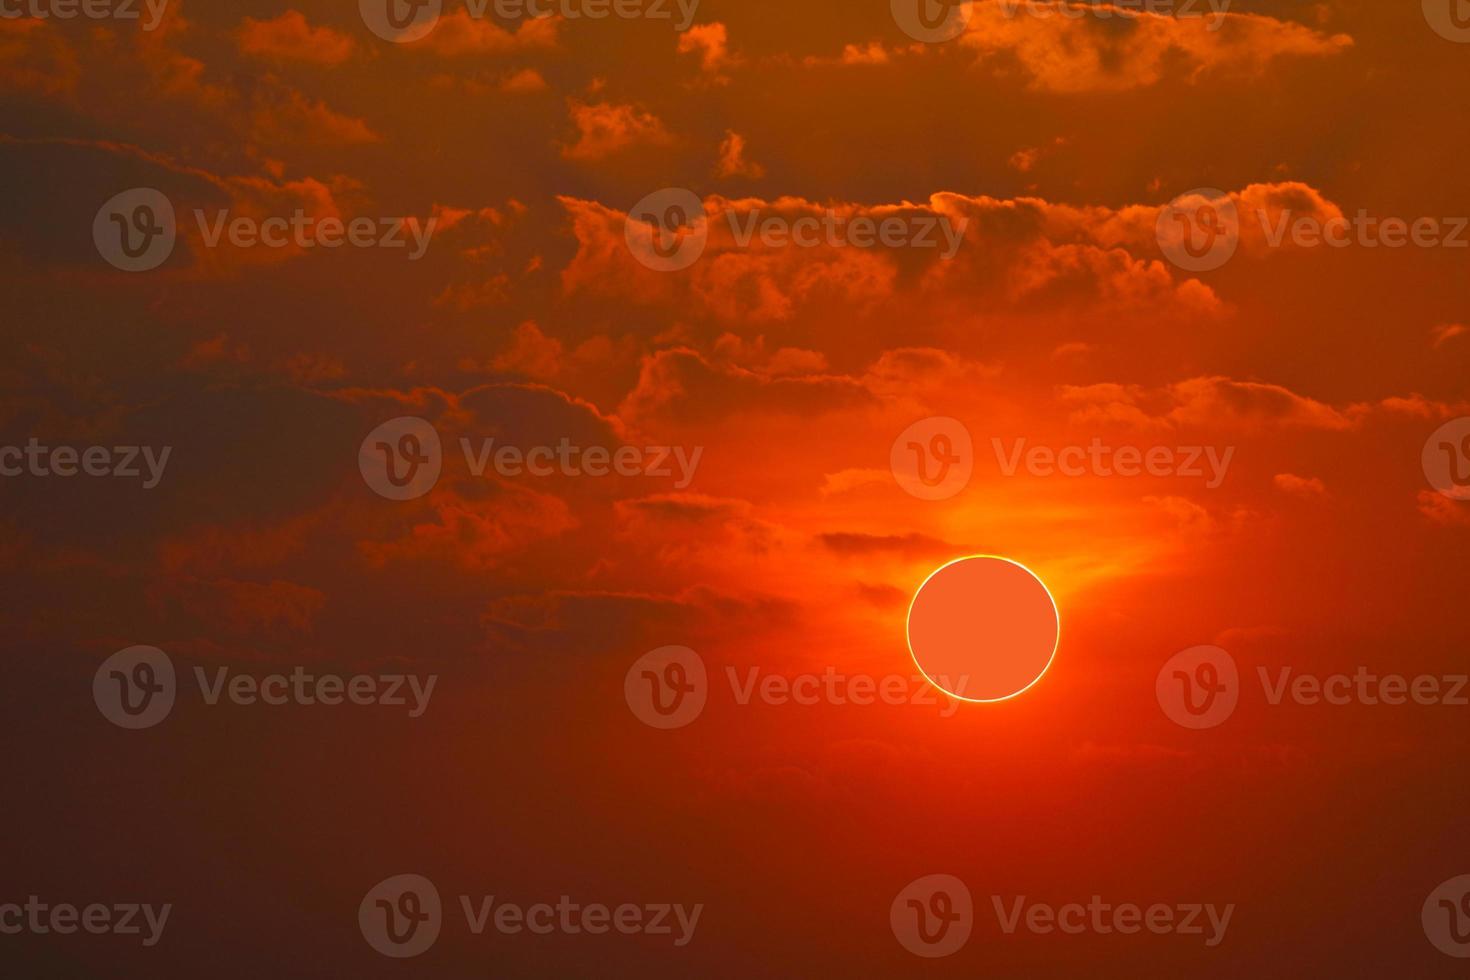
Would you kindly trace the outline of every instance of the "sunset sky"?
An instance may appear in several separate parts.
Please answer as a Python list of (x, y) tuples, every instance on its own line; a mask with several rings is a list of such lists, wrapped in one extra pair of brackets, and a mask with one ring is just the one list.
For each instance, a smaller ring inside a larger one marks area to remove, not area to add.
[[(906, 33), (887, 0), (700, 0), (685, 31), (680, 17), (500, 19), (449, 0), (426, 38), (399, 44), (373, 33), (356, 3), (172, 0), (133, 19), (0, 18), (0, 446), (170, 447), (159, 480), (9, 473), (0, 480), (7, 814), (0, 901), (173, 903), (164, 939), (149, 949), (124, 936), (0, 935), (0, 974), (30, 977), (1098, 976), (1454, 976), (1465, 968), (1426, 937), (1420, 907), (1441, 882), (1469, 872), (1470, 705), (1272, 703), (1259, 674), (1454, 676), (1470, 672), (1470, 494), (1435, 490), (1436, 429), (1470, 414), (1470, 30), (1436, 29), (1435, 2), (1244, 0), (1196, 16), (976, 0), (959, 37), (927, 43)], [(941, 564), (973, 554), (1003, 555), (1032, 569), (1054, 596), (1061, 634), (1050, 670), (1019, 698), (992, 703), (739, 703), (748, 676), (915, 676), (904, 621), (916, 588)], [(694, 937), (470, 934), (458, 899), (703, 904)], [(990, 899), (1085, 903), (1234, 903), (1222, 943), (1184, 935), (1005, 934)], [(228, 672), (437, 675), (429, 708), (206, 703), (192, 678)], [(439, 942), (411, 961), (378, 956), (355, 924), (365, 892), (403, 872), (431, 878), (446, 904)], [(157, 727), (131, 732), (108, 723), (89, 693), (100, 663), (134, 644), (162, 649), (179, 672), (179, 703)], [(942, 959), (911, 956), (889, 927), (893, 896), (930, 873), (958, 876), (976, 901), (970, 942)], [(1170, 721), (1154, 685), (1171, 656), (1202, 644), (1226, 650), (1240, 670), (1239, 706), (1224, 724), (1196, 731)], [(670, 645), (694, 650), (709, 675), (702, 714), (665, 731), (641, 720), (624, 683), (638, 658)], [(176, 245), (157, 269), (121, 271), (93, 238), (115, 196), (140, 187), (159, 192), (177, 215)], [(475, 472), (464, 451), (493, 446), (633, 448), (668, 459), (657, 475)], [(403, 225), (405, 248), (209, 243), (220, 213), (256, 224), (277, 216)], [(629, 211), (669, 187), (699, 199), (707, 240), (688, 268), (662, 272), (630, 246)], [(442, 471), (426, 493), (390, 500), (366, 473), (379, 425), (420, 418), (442, 442)], [(1238, 216), (1233, 255), (1214, 269), (1183, 269), (1162, 246), (1170, 202), (1206, 188)], [(828, 219), (936, 228), (937, 247), (741, 241), (740, 228)], [(1439, 244), (1304, 246), (1274, 228), (1360, 216), (1435, 221)], [(968, 434), (962, 485), (926, 497), (898, 467), (911, 430)], [(1027, 451), (1168, 449), (1163, 474), (1038, 468)]]

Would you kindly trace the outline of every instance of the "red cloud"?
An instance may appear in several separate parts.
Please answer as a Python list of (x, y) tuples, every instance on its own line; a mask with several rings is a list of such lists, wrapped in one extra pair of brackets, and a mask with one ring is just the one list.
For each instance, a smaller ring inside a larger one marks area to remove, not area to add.
[(555, 18), (533, 18), (525, 20), (516, 32), (508, 31), (489, 19), (472, 17), (467, 10), (456, 10), (441, 17), (431, 33), (423, 40), (406, 45), (410, 50), (422, 50), (446, 57), (501, 54), (528, 49), (547, 49), (556, 47), (559, 20)]
[(1274, 60), (1286, 57), (1323, 57), (1339, 54), (1354, 44), (1348, 35), (1327, 35), (1306, 26), (1262, 15), (1226, 13), (1193, 17), (1129, 11), (1103, 3), (1084, 8), (1081, 4), (1065, 4), (1074, 11), (1087, 10), (1086, 16), (1063, 15), (1061, 2), (1030, 2), (1026, 0), (997, 0), (975, 3), (967, 32), (956, 42), (984, 59), (1008, 57), (1014, 60), (1033, 88), (1060, 93), (1124, 91), (1153, 85), (1181, 67), (1189, 81), (1197, 81), (1209, 71), (1258, 78)]
[(355, 43), (351, 38), (328, 27), (312, 27), (301, 12), (289, 10), (275, 18), (261, 21), (246, 17), (235, 33), (241, 52), (248, 55), (283, 61), (300, 61), (329, 66), (342, 64), (352, 56), (355, 50)]
[(571, 119), (578, 132), (576, 141), (562, 149), (563, 156), (569, 159), (584, 161), (595, 161), (639, 144), (663, 145), (672, 142), (672, 138), (662, 122), (655, 116), (634, 106), (605, 103), (589, 104), (571, 100), (570, 105)]

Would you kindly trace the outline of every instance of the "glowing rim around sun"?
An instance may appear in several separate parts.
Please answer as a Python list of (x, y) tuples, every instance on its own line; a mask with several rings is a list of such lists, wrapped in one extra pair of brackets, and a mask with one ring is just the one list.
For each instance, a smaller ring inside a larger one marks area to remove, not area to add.
[[(973, 554), (952, 559), (929, 573), (913, 594), (905, 618), (905, 640), (912, 661), (921, 674), (930, 685), (948, 697), (971, 703), (995, 703), (1015, 698), (1037, 684), (1046, 674), (1054, 661), (1060, 642), (1060, 613), (1054, 597), (1045, 582), (1033, 571), (1019, 562), (999, 555), (985, 554)], [(1018, 690), (1002, 697), (985, 699), (965, 697), (950, 691), (930, 677), (921, 665), (913, 648), (910, 633), (913, 606), (928, 581), (940, 572), (954, 564), (976, 558), (995, 559), (1014, 565), (1036, 580), (1047, 596), (1052, 605), (1056, 627), (1053, 649), (1045, 665), (1033, 680)]]

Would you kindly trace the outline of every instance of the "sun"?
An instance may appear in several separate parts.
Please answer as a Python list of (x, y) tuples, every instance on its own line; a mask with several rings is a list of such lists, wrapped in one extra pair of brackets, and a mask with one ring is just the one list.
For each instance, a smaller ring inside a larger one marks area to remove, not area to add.
[(974, 702), (994, 702), (1013, 698), (1037, 683), (1050, 667), (1059, 645), (1060, 615), (1051, 593), (1035, 573), (1016, 561), (995, 555), (976, 555), (954, 559), (931, 573), (917, 589), (907, 613), (906, 634), (911, 657), (924, 677), (937, 688), (957, 699)]

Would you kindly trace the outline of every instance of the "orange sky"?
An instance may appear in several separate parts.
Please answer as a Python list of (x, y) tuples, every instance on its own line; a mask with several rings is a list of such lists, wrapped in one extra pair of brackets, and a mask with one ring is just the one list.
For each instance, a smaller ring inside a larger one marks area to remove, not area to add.
[[(1470, 413), (1467, 248), (1272, 245), (1274, 222), (1370, 215), (1453, 224), (1470, 209), (1462, 168), (1470, 148), (1470, 46), (1436, 34), (1418, 3), (1260, 1), (1208, 18), (1004, 13), (1001, 0), (979, 0), (956, 40), (924, 44), (901, 31), (886, 2), (702, 0), (687, 32), (659, 20), (478, 20), (453, 0), (427, 38), (399, 45), (373, 35), (353, 4), (169, 1), (158, 25), (29, 17), (0, 20), (0, 272), (4, 299), (0, 444), (171, 446), (160, 484), (34, 476), (0, 479), (0, 616), (10, 661), (11, 837), (42, 845), (8, 859), (17, 895), (155, 893), (179, 904), (166, 943), (148, 951), (0, 936), (38, 977), (117, 963), (168, 975), (406, 975), (361, 943), (350, 914), (369, 885), (399, 871), (423, 872), (449, 893), (703, 901), (698, 938), (675, 952), (653, 941), (447, 937), (420, 961), (428, 976), (912, 974), (1049, 976), (1450, 975), (1418, 923), (1424, 895), (1470, 866), (1463, 835), (1467, 707), (1268, 704), (1256, 671), (1465, 673), (1470, 503), (1434, 491), (1420, 461), (1431, 432)], [(1018, 700), (959, 707), (738, 704), (725, 672), (911, 674), (903, 618), (914, 589), (939, 564), (974, 553), (1005, 555), (1033, 568), (1056, 596), (1062, 638), (1050, 673)], [(118, 732), (85, 699), (95, 665), (129, 644), (158, 646), (184, 668), (414, 670), (440, 675), (433, 709), (414, 722), (388, 712), (186, 706), (152, 732)], [(888, 931), (888, 902), (911, 879), (957, 874), (988, 910), (990, 895), (1237, 903), (1228, 940), (1212, 950), (1178, 937), (1004, 936), (983, 916), (967, 948), (939, 961), (911, 958)], [(401, 249), (210, 246), (204, 215), (402, 218), (431, 233), (419, 259)], [(677, 447), (698, 465), (679, 476), (474, 475), (459, 445)], [(1154, 700), (1155, 675), (1174, 653), (1202, 643), (1226, 648), (1247, 678), (1236, 715), (1209, 732), (1173, 726)], [(674, 732), (639, 725), (621, 693), (629, 664), (666, 644), (697, 650), (713, 678), (704, 716)], [(373, 427), (403, 415), (426, 419), (443, 442), (443, 471), (431, 492), (402, 502), (375, 495), (352, 461)], [(138, 186), (161, 191), (178, 215), (177, 245), (158, 269), (123, 273), (99, 257), (91, 228), (104, 201)], [(788, 222), (827, 215), (964, 227), (955, 249), (771, 245), (736, 234), (754, 215)], [(661, 188), (686, 188), (703, 203), (709, 239), (688, 269), (648, 269), (626, 243), (628, 210)], [(1197, 187), (1223, 190), (1241, 218), (1234, 257), (1200, 272), (1171, 263), (1156, 234), (1162, 208)], [(895, 440), (914, 422), (952, 418), (970, 435), (969, 481), (943, 500), (906, 493), (890, 467)], [(1017, 452), (1092, 445), (1199, 452), (1201, 476), (1007, 471)]]

